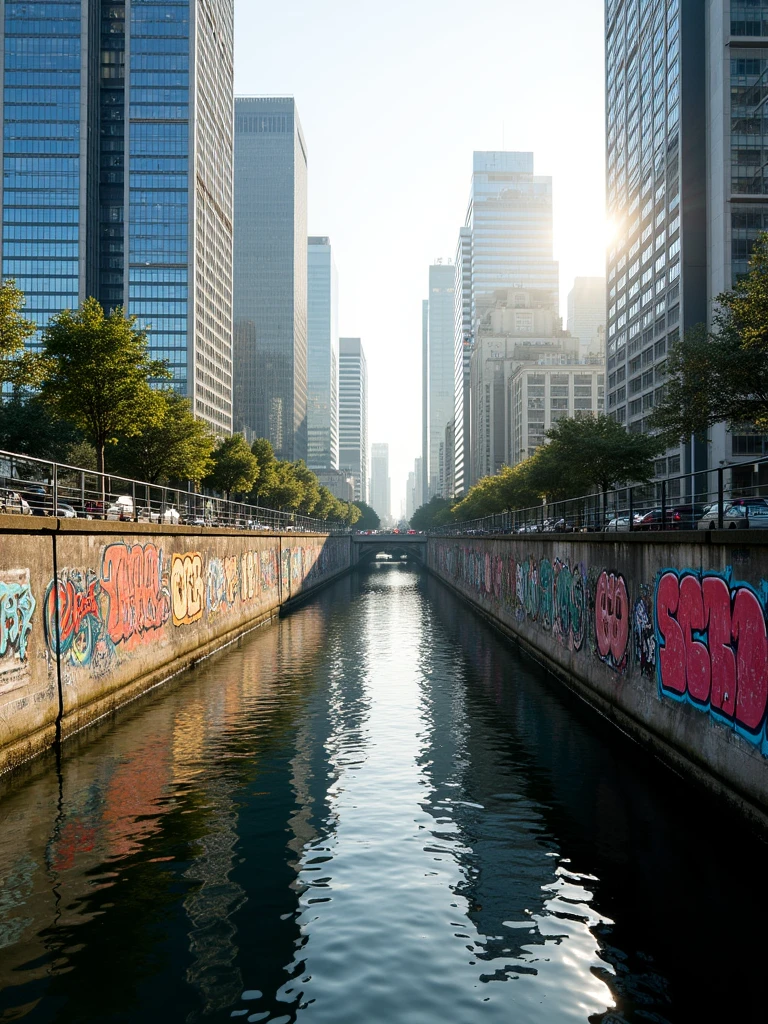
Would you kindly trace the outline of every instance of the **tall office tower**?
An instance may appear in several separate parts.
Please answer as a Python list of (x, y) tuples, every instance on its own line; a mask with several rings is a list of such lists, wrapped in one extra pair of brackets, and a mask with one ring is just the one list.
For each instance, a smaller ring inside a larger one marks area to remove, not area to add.
[(423, 498), (424, 488), (423, 482), (424, 478), (423, 467), (423, 459), (419, 457), (415, 459), (414, 466), (415, 485), (414, 490), (414, 512), (424, 504)]
[[(705, 9), (722, 8), (722, 3), (704, 5), (693, 0), (656, 0), (610, 0), (606, 5), (607, 73), (607, 210), (619, 236), (610, 247), (607, 262), (607, 360), (609, 413), (633, 433), (647, 430), (649, 417), (662, 388), (668, 347), (688, 328), (707, 319), (707, 203), (715, 205), (716, 197), (708, 195), (705, 100)], [(670, 450), (656, 467), (671, 474), (706, 468), (705, 446), (686, 445)], [(725, 45), (718, 61), (719, 88), (723, 90), (722, 73), (733, 55)], [(724, 196), (719, 195), (717, 221), (726, 216)], [(730, 100), (730, 82), (720, 98), (721, 107)], [(719, 160), (724, 163), (727, 155), (720, 151)]]
[(415, 510), (415, 499), (416, 477), (415, 472), (411, 471), (408, 476), (406, 487), (406, 496), (405, 519), (409, 522)]
[[(708, 202), (706, 235), (709, 247), (707, 271), (707, 293), (710, 304), (722, 292), (731, 289), (738, 278), (747, 272), (749, 256), (758, 233), (768, 229), (768, 120), (765, 103), (765, 81), (768, 70), (768, 11), (766, 3), (750, 3), (740, 0), (712, 0), (706, 6), (707, 84)], [(768, 438), (747, 426), (728, 431), (723, 423), (710, 431), (708, 451), (711, 466), (748, 460), (768, 453)], [(768, 483), (768, 472), (763, 465), (754, 476), (751, 462), (731, 472), (732, 488)], [(682, 230), (683, 260), (689, 258), (685, 223)], [(684, 5), (682, 31), (684, 47), (689, 16)], [(684, 58), (682, 72), (685, 86), (686, 67)]]
[[(429, 313), (429, 300), (422, 300), (422, 443), (421, 447), (425, 466), (429, 462), (424, 458), (429, 446), (429, 422), (430, 418), (429, 405), (429, 356), (428, 335)], [(418, 506), (427, 503), (429, 499), (429, 484), (428, 473), (425, 472), (421, 474)]]
[(278, 459), (307, 459), (307, 152), (294, 99), (290, 98), (246, 98), (235, 99), (234, 421), (236, 430), (242, 430), (248, 438), (263, 437), (270, 439)]
[(429, 267), (429, 297), (423, 307), (426, 314), (423, 324), (423, 353), (426, 381), (426, 407), (423, 418), (426, 426), (426, 443), (421, 455), (426, 466), (427, 488), (426, 500), (443, 492), (445, 459), (444, 453), (441, 467), (440, 450), (444, 447), (446, 426), (454, 418), (454, 303), (455, 269), (453, 265), (439, 262)]
[(308, 241), (307, 394), (307, 430), (308, 442), (307, 465), (314, 471), (337, 470), (339, 465), (338, 430), (338, 281), (330, 240), (326, 237), (310, 237)]
[[(471, 233), (469, 241), (459, 238), (463, 265), (466, 245), (470, 262), (470, 279), (471, 351), (475, 352), (483, 336), (493, 332), (492, 317), (501, 290), (513, 290), (524, 297), (522, 301), (557, 313), (559, 302), (559, 270), (553, 254), (552, 178), (534, 174), (534, 158), (531, 152), (475, 152), (473, 156), (473, 174), (465, 226)], [(479, 450), (474, 428), (479, 418), (487, 414), (475, 406), (473, 393), (471, 403), (471, 462), (474, 467), (486, 462), (486, 453)], [(463, 455), (464, 474), (468, 460), (466, 440)], [(464, 307), (462, 298), (462, 345)]]
[(581, 356), (603, 355), (604, 333), (606, 319), (606, 304), (605, 278), (595, 277), (577, 277), (568, 296), (567, 329), (571, 336), (579, 339)]
[(473, 342), (472, 307), (472, 229), (465, 226), (460, 229), (455, 262), (454, 353), (454, 464), (453, 495), (458, 496), (466, 492), (472, 484), (471, 461), (471, 417), (470, 366)]
[(339, 468), (354, 479), (354, 499), (368, 502), (368, 419), (367, 396), (367, 364), (360, 338), (339, 338)]
[(2, 188), (2, 277), (15, 279), (27, 296), (27, 312), (41, 329), (62, 308), (75, 308), (91, 295), (109, 309), (122, 305), (150, 330), (151, 355), (168, 361), (175, 386), (190, 398), (196, 415), (221, 434), (232, 431), (232, 200), (233, 0), (133, 0), (29, 0), (24, 4), (4, 4), (0, 26), (4, 55), (2, 96), (4, 178)]
[(373, 443), (371, 449), (371, 486), (370, 501), (371, 505), (379, 516), (383, 523), (391, 518), (391, 490), (389, 474), (389, 444)]

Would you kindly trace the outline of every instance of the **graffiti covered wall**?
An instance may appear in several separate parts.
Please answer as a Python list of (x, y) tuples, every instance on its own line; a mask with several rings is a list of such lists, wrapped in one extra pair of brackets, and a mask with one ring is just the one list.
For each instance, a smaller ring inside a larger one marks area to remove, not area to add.
[[(604, 708), (612, 705), (636, 725), (638, 734), (652, 735), (768, 813), (768, 548), (754, 540), (755, 550), (744, 553), (744, 545), (717, 543), (705, 535), (699, 543), (680, 544), (672, 537), (660, 544), (636, 537), (625, 542), (580, 535), (567, 542), (530, 538), (431, 538), (428, 567), (532, 649), (543, 654), (551, 666)], [(741, 580), (730, 566), (734, 560), (749, 566), (748, 580)]]
[(279, 536), (217, 531), (155, 530), (143, 525), (121, 524), (119, 536), (111, 525), (76, 523), (71, 527), (53, 520), (29, 535), (13, 533), (8, 516), (0, 526), (0, 771), (50, 743), (61, 708), (62, 735), (69, 733), (178, 670), (350, 567), (349, 537)]

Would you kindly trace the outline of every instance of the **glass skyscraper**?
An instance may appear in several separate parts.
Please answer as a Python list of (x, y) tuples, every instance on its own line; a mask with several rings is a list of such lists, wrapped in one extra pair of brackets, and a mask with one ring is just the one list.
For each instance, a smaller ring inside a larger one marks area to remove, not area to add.
[(466, 218), (457, 247), (457, 277), (453, 323), (454, 425), (454, 489), (457, 494), (467, 490), (479, 478), (481, 464), (489, 473), (487, 452), (478, 452), (479, 436), (485, 434), (493, 399), (485, 385), (478, 402), (470, 389), (471, 362), (483, 336), (494, 333), (493, 319), (508, 293), (516, 292), (518, 302), (557, 315), (559, 303), (559, 265), (553, 258), (553, 201), (551, 177), (534, 174), (534, 153), (526, 152), (489, 151), (473, 153), (473, 173)]
[(453, 489), (456, 496), (466, 493), (472, 484), (470, 445), (471, 429), (470, 366), (474, 335), (472, 324), (472, 281), (471, 270), (472, 236), (471, 228), (465, 226), (460, 229), (455, 262), (454, 350), (454, 472)]
[(427, 394), (427, 444), (422, 453), (423, 465), (427, 467), (427, 491), (424, 501), (443, 493), (445, 463), (446, 428), (454, 416), (454, 303), (455, 269), (451, 262), (434, 264), (429, 267), (429, 297), (426, 303), (426, 318), (424, 326), (423, 350), (426, 354)]
[(368, 443), (367, 364), (360, 338), (339, 338), (339, 469), (354, 478), (354, 499), (368, 502)]
[(383, 525), (391, 518), (391, 484), (389, 474), (389, 445), (385, 443), (373, 443), (371, 449), (371, 464), (370, 503), (382, 521)]
[(235, 102), (235, 241), (234, 296), (235, 428), (248, 436), (269, 438), (279, 459), (307, 459), (307, 152), (294, 99), (290, 98), (237, 98)]
[[(700, 3), (676, 0), (611, 0), (606, 4), (607, 176), (607, 211), (618, 235), (607, 253), (607, 361), (609, 414), (632, 432), (645, 432), (649, 417), (663, 389), (667, 351), (683, 330), (707, 319), (706, 268), (707, 163), (706, 159), (704, 5)], [(657, 461), (659, 475), (691, 470), (696, 453), (688, 445)]]
[(15, 278), (27, 297), (27, 310), (41, 329), (58, 310), (77, 307), (88, 296), (96, 296), (108, 310), (121, 304), (150, 330), (151, 356), (168, 360), (175, 386), (190, 398), (196, 415), (221, 433), (231, 432), (232, 296), (233, 0), (29, 0), (3, 5), (3, 191), (2, 276)]
[(307, 374), (307, 422), (308, 448), (307, 465), (314, 471), (338, 470), (338, 279), (329, 237), (309, 237), (308, 244), (308, 303), (307, 336), (308, 361)]

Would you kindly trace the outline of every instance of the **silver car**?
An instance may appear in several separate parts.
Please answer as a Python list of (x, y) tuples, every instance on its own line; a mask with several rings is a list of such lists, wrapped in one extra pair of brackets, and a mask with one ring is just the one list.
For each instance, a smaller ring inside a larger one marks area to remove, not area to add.
[[(748, 528), (768, 528), (768, 500), (760, 498), (746, 498), (724, 503), (723, 520), (723, 527), (727, 529)], [(715, 502), (698, 522), (697, 528), (701, 530), (709, 530), (718, 528), (719, 516), (719, 504)]]

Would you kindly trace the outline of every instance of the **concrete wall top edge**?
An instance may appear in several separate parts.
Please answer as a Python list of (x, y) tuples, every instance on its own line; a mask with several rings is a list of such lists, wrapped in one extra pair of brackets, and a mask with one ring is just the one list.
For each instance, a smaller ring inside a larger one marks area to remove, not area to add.
[(267, 531), (252, 531), (223, 527), (204, 527), (107, 520), (64, 519), (42, 516), (29, 516), (2, 514), (0, 518), (0, 533), (25, 534), (54, 533), (65, 535), (93, 534), (146, 535), (213, 537), (278, 537), (289, 539), (300, 537), (324, 538), (330, 536), (348, 536), (298, 531), (281, 532)]
[(743, 547), (746, 543), (751, 547), (768, 547), (768, 530), (760, 529), (715, 530), (666, 531), (647, 531), (623, 532), (618, 535), (611, 533), (589, 532), (564, 533), (548, 532), (521, 534), (432, 534), (426, 539), (457, 540), (497, 540), (513, 542), (552, 541), (559, 543), (594, 543), (614, 546), (623, 544), (662, 545), (678, 546), (682, 544), (725, 545)]

